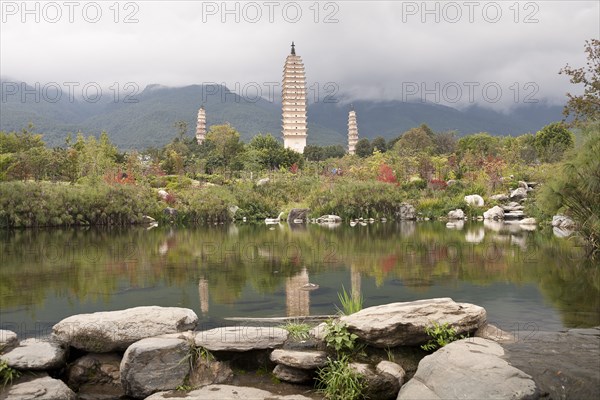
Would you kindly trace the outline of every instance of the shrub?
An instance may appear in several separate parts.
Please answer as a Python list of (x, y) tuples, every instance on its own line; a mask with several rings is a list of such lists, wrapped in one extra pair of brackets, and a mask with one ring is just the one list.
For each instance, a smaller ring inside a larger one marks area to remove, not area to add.
[(428, 351), (433, 351), (461, 338), (457, 337), (456, 330), (447, 323), (440, 324), (433, 322), (431, 326), (426, 327), (425, 330), (426, 334), (432, 338), (425, 344), (421, 346), (422, 349)]
[(337, 360), (329, 358), (326, 366), (318, 370), (317, 377), (318, 382), (317, 385), (319, 392), (323, 394), (325, 399), (332, 400), (342, 399), (347, 400), (354, 400), (363, 398), (366, 385), (359, 374), (349, 367), (349, 360), (346, 356), (342, 356)]
[(355, 347), (357, 335), (348, 331), (347, 327), (344, 323), (337, 321), (330, 320), (326, 322), (325, 333), (325, 340), (327, 347), (334, 349), (337, 354), (355, 351)]

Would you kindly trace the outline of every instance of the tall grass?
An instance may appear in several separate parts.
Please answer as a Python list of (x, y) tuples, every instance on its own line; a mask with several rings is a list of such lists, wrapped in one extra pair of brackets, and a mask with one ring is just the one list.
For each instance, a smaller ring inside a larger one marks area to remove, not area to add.
[(338, 298), (342, 306), (342, 309), (336, 306), (339, 314), (345, 315), (349, 315), (362, 310), (363, 306), (363, 299), (362, 295), (355, 295), (346, 291), (342, 284), (342, 293), (338, 292)]

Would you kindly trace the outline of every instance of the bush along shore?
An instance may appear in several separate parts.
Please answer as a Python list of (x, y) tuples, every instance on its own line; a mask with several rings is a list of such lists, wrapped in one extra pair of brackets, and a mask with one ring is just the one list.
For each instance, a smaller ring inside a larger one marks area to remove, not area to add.
[[(304, 155), (290, 151), (270, 135), (257, 135), (247, 144), (240, 142), (238, 133), (228, 125), (214, 126), (201, 146), (181, 134), (162, 149), (150, 149), (142, 153), (134, 152), (120, 153), (104, 133), (99, 137), (78, 135), (76, 140), (68, 138), (64, 148), (47, 149), (40, 135), (26, 129), (22, 132), (0, 133), (0, 228), (94, 225), (116, 226), (152, 222), (188, 225), (234, 221), (262, 221), (296, 209), (305, 209), (304, 217), (315, 219), (325, 215), (335, 215), (346, 221), (377, 219), (416, 219), (447, 218), (451, 220), (482, 217), (491, 208), (498, 205), (507, 214), (504, 220), (519, 219), (526, 214), (541, 222), (563, 214), (569, 217), (594, 254), (600, 243), (600, 206), (596, 200), (598, 194), (600, 125), (590, 123), (572, 132), (559, 123), (550, 125), (534, 135), (515, 137), (495, 137), (484, 133), (458, 138), (451, 132), (434, 132), (425, 125), (409, 130), (390, 142), (376, 140), (357, 156), (309, 145)], [(495, 219), (503, 219), (494, 211)]]
[[(545, 363), (541, 372), (532, 368), (534, 376), (511, 365), (504, 350), (539, 354), (537, 339), (530, 347), (518, 337), (487, 324), (485, 309), (476, 305), (456, 302), (448, 297), (382, 305), (361, 309), (360, 299), (340, 296), (343, 307), (336, 316), (237, 320), (237, 325), (214, 327), (198, 327), (198, 316), (190, 309), (151, 306), (68, 317), (54, 325), (51, 337), (20, 340), (14, 332), (0, 330), (0, 396), (4, 399), (19, 399), (42, 392), (47, 398), (74, 399), (120, 398), (153, 399), (181, 398), (192, 399), (220, 398), (327, 399), (362, 399), (499, 398), (532, 399), (549, 395), (553, 398), (572, 395), (579, 398), (595, 392), (600, 384), (593, 370), (586, 372), (572, 367), (563, 359), (550, 366)], [(582, 345), (577, 359), (592, 366), (597, 361), (600, 329), (572, 331), (550, 341), (567, 345), (573, 340)], [(562, 389), (547, 377), (548, 367), (561, 376)], [(517, 356), (516, 361), (527, 367)]]

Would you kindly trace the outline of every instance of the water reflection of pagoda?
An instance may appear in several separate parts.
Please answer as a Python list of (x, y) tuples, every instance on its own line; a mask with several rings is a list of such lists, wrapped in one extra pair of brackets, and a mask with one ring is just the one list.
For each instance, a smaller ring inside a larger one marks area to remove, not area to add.
[(204, 314), (208, 313), (209, 309), (209, 291), (208, 280), (204, 279), (205, 278), (200, 278), (199, 280), (198, 287), (199, 293), (200, 307), (202, 314)]
[(286, 306), (287, 316), (305, 316), (310, 315), (310, 296), (309, 298), (310, 291), (305, 289), (309, 282), (309, 277), (307, 269), (303, 268), (301, 272), (294, 276), (286, 278)]

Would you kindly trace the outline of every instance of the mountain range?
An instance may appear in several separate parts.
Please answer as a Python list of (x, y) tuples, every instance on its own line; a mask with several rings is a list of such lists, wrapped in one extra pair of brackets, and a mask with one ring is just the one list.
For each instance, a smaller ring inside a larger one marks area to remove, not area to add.
[[(35, 132), (43, 133), (45, 142), (50, 146), (62, 146), (68, 133), (98, 134), (105, 130), (120, 149), (140, 149), (161, 146), (172, 140), (177, 134), (174, 122), (183, 121), (187, 122), (189, 136), (194, 135), (198, 110), (201, 105), (205, 106), (208, 126), (228, 122), (240, 132), (242, 140), (247, 141), (257, 133), (270, 133), (279, 138), (281, 129), (281, 107), (279, 101), (269, 101), (262, 98), (245, 98), (234, 93), (224, 86), (211, 86), (193, 85), (175, 88), (152, 84), (126, 100), (124, 96), (115, 99), (112, 92), (104, 93), (95, 100), (92, 95), (87, 101), (70, 98), (67, 92), (52, 86), (31, 86), (25, 83), (1, 78), (0, 131), (20, 131), (31, 123), (35, 126)], [(460, 136), (473, 133), (486, 132), (495, 135), (515, 135), (536, 131), (548, 124), (562, 119), (562, 107), (541, 103), (518, 107), (507, 113), (503, 113), (476, 106), (461, 110), (433, 103), (361, 100), (352, 103), (357, 114), (360, 137), (374, 138), (380, 135), (388, 140), (415, 126), (426, 123), (435, 131), (456, 130)], [(308, 104), (308, 143), (322, 145), (340, 144), (346, 146), (347, 123), (349, 104), (321, 102)]]

